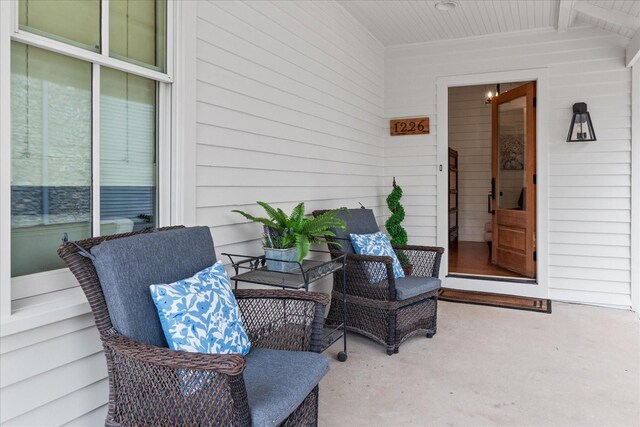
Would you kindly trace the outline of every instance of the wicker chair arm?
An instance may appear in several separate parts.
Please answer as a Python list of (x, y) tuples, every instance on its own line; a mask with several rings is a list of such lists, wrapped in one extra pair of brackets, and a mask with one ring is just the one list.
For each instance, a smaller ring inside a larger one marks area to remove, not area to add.
[(245, 366), (244, 356), (237, 354), (209, 354), (190, 352), (172, 350), (168, 348), (158, 347), (147, 345), (126, 337), (116, 332), (103, 337), (103, 345), (113, 351), (124, 356), (144, 363), (148, 363), (178, 369), (192, 369), (214, 371), (227, 375), (241, 375)]
[(393, 248), (396, 249), (406, 250), (425, 251), (429, 251), (438, 253), (443, 254), (444, 252), (444, 248), (442, 247), (431, 246), (413, 245), (395, 245), (394, 243)]
[(271, 289), (237, 289), (233, 291), (237, 300), (244, 299), (269, 298), (270, 299), (288, 299), (293, 300), (308, 301), (324, 305), (328, 305), (330, 301), (329, 295), (318, 292), (300, 292), (287, 290)]
[(403, 259), (412, 266), (412, 275), (423, 277), (438, 277), (442, 255), (444, 252), (444, 248), (440, 247), (412, 245), (393, 245), (394, 249), (398, 257)]
[(321, 293), (284, 290), (241, 289), (233, 291), (240, 307), (245, 329), (254, 348), (266, 348), (295, 351), (310, 351), (319, 352), (321, 348), (321, 342), (324, 319), (324, 310), (330, 301), (330, 296)]
[(225, 355), (182, 352), (143, 344), (114, 332), (102, 335), (108, 368), (111, 393), (106, 425), (148, 425), (161, 426), (184, 425), (251, 425), (247, 395), (242, 373), (246, 364), (242, 355)]

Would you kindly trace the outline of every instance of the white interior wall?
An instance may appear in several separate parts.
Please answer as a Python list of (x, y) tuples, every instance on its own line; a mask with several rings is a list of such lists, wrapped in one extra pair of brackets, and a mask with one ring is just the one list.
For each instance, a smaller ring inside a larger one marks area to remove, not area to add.
[[(528, 32), (389, 48), (385, 57), (385, 113), (387, 117), (429, 116), (431, 120), (431, 135), (386, 138), (386, 175), (398, 176), (411, 200), (420, 200), (411, 212), (417, 243), (436, 243), (436, 203), (435, 192), (438, 161), (436, 154), (436, 81), (438, 77), (546, 67), (550, 82), (549, 142), (548, 175), (549, 208), (548, 213), (548, 298), (625, 308), (631, 305), (630, 297), (631, 113), (631, 71), (624, 66), (626, 39), (597, 29), (579, 28), (565, 33), (547, 32)], [(565, 141), (574, 102), (584, 102), (588, 104), (598, 138), (598, 142), (569, 144)]]
[(465, 241), (484, 242), (484, 226), (486, 222), (491, 220), (491, 216), (487, 211), (487, 195), (490, 191), (491, 169), (491, 105), (484, 104), (489, 86), (464, 86), (449, 89), (449, 147), (458, 152), (458, 205), (459, 241)]

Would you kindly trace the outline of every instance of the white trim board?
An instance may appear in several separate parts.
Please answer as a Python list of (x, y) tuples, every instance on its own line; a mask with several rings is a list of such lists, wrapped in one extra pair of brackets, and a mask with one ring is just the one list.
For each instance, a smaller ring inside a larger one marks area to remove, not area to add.
[(0, 315), (2, 323), (9, 319), (11, 311), (11, 295), (10, 258), (11, 252), (10, 237), (11, 227), (10, 220), (11, 216), (10, 199), (11, 165), (11, 104), (10, 100), (11, 84), (10, 68), (11, 58), (10, 50), (11, 42), (10, 38), (11, 32), (13, 2), (0, 1), (0, 62), (2, 66), (0, 70)]
[(171, 187), (171, 224), (196, 225), (196, 119), (197, 115), (196, 88), (196, 50), (197, 2), (186, 1), (176, 2), (175, 16), (179, 30), (174, 32), (174, 41), (177, 53), (174, 62), (176, 73), (172, 99), (172, 126)]
[(631, 306), (640, 319), (640, 64), (636, 63), (632, 68), (632, 84), (631, 97), (632, 101), (631, 110), (631, 127), (632, 131), (631, 140), (631, 228), (630, 232), (631, 242)]
[(548, 298), (548, 181), (548, 128), (549, 73), (547, 68), (501, 71), (463, 75), (437, 77), (437, 164), (448, 165), (448, 88), (453, 87), (492, 84), (503, 82), (516, 82), (537, 81), (537, 172), (537, 228), (536, 239), (537, 261), (537, 285), (485, 280), (468, 279), (457, 277), (446, 277), (448, 273), (448, 216), (447, 212), (448, 200), (447, 171), (444, 167), (437, 174), (437, 245), (445, 248), (441, 265), (441, 272), (444, 277), (443, 285), (455, 289), (482, 291), (541, 298)]

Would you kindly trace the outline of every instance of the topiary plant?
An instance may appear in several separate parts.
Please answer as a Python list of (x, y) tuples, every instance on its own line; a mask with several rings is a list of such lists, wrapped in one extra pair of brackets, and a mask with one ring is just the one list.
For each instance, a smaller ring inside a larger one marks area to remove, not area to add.
[[(405, 217), (405, 211), (403, 206), (401, 205), (400, 200), (403, 194), (401, 187), (396, 185), (395, 176), (393, 179), (393, 188), (386, 200), (389, 208), (392, 214), (385, 223), (386, 228), (392, 239), (391, 240), (392, 245), (406, 245), (408, 241), (408, 236), (406, 231), (401, 224)], [(403, 251), (399, 250), (396, 254), (401, 265), (406, 275), (411, 275), (412, 271), (412, 265), (408, 257)]]
[(405, 211), (400, 202), (403, 192), (400, 186), (396, 185), (396, 181), (394, 176), (393, 181), (393, 189), (386, 199), (388, 207), (392, 214), (387, 220), (385, 224), (387, 231), (390, 235), (392, 244), (401, 245), (406, 245), (408, 241), (407, 233), (401, 224), (405, 217)]

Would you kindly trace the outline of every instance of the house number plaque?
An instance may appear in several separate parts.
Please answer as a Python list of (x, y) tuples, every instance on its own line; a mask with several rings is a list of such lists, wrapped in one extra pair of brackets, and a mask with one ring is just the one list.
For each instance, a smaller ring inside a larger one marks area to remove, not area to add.
[(429, 117), (419, 117), (417, 118), (413, 118), (390, 120), (390, 136), (406, 135), (425, 134), (430, 134), (429, 127)]

